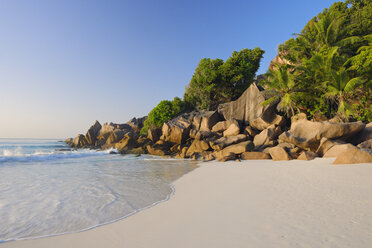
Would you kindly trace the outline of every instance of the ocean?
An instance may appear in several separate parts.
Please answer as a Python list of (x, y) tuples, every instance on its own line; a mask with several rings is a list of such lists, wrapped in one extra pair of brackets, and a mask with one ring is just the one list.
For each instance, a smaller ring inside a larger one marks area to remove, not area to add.
[(64, 143), (57, 140), (37, 139), (0, 139), (0, 242), (23, 239), (42, 237), (82, 231), (117, 221), (158, 203), (168, 199), (173, 192), (172, 182), (197, 167), (195, 161), (185, 160), (165, 159), (149, 155), (128, 155), (110, 154), (111, 150), (98, 151), (86, 149), (72, 150)]

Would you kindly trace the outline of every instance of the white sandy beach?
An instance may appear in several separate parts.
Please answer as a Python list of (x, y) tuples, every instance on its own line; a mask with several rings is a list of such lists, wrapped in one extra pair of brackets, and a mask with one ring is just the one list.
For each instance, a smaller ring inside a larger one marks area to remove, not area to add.
[(331, 165), (332, 159), (318, 159), (309, 162), (305, 161), (274, 162), (270, 160), (219, 163), (215, 162), (203, 163), (201, 167), (184, 176), (175, 182), (176, 193), (169, 200), (118, 222), (83, 232), (40, 239), (9, 242), (0, 245), (2, 247), (24, 247), (31, 248), (52, 247), (56, 248), (85, 247), (179, 247), (260, 247), (264, 248), (291, 247), (327, 248), (338, 247), (366, 248), (372, 245), (372, 164), (350, 165)]

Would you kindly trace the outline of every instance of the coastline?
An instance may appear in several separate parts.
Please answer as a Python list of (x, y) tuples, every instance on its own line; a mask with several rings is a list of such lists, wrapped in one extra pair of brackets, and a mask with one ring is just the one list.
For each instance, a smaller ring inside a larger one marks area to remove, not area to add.
[(311, 161), (297, 161), (248, 160), (240, 162), (212, 162), (202, 163), (200, 167), (183, 176), (174, 182), (175, 193), (166, 201), (119, 221), (82, 232), (29, 240), (12, 241), (0, 244), (1, 247), (120, 247), (238, 247), (299, 247), (366, 247), (371, 243), (372, 223), (372, 164), (336, 165), (331, 164), (334, 159), (316, 159)]

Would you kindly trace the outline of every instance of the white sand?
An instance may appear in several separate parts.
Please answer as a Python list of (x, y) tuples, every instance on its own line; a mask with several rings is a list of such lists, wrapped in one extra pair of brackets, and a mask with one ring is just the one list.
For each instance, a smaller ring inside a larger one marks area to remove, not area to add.
[(267, 161), (252, 161), (219, 163), (215, 162), (205, 163), (201, 167), (179, 179), (175, 184), (176, 192), (170, 200), (118, 222), (84, 232), (47, 238), (3, 243), (0, 247), (26, 247), (30, 248), (51, 247), (80, 247), (98, 247), (102, 248), (119, 247), (185, 247), (189, 248), (202, 247), (251, 247), (274, 248), (291, 247), (327, 248), (338, 247), (366, 248), (372, 246), (372, 164), (354, 165), (331, 165), (332, 159), (318, 159), (310, 162), (302, 161), (279, 162)]

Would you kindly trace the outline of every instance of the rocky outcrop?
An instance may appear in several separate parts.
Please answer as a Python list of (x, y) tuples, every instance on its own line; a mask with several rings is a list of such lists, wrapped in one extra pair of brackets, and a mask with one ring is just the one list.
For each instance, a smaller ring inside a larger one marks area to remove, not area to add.
[(275, 124), (279, 126), (283, 126), (285, 124), (285, 120), (284, 117), (276, 114), (265, 114), (267, 115), (262, 115), (262, 116), (255, 119), (249, 123), (250, 127), (254, 128), (254, 129), (262, 131), (262, 130), (266, 129), (270, 126), (274, 124)]
[(162, 130), (159, 128), (149, 128), (148, 131), (148, 135), (147, 137), (154, 142), (157, 142), (160, 138), (162, 134)]
[(270, 70), (275, 70), (279, 69), (276, 67), (281, 66), (286, 64), (290, 65), (292, 64), (291, 62), (284, 58), (287, 52), (281, 52), (270, 62), (269, 69)]
[(82, 148), (88, 146), (88, 143), (84, 135), (81, 134), (77, 136), (73, 141), (73, 146), (77, 148)]
[(253, 82), (242, 95), (235, 101), (219, 105), (218, 112), (227, 120), (234, 119), (241, 122), (246, 125), (250, 122), (264, 115), (269, 116), (275, 112), (275, 107), (277, 102), (264, 106), (261, 104), (271, 96), (268, 92), (263, 91)]
[(228, 152), (230, 153), (223, 154), (217, 157), (218, 161), (221, 162), (225, 162), (229, 160), (234, 160), (236, 158), (236, 154), (232, 152)]
[(231, 136), (235, 136), (239, 134), (240, 132), (240, 128), (238, 123), (233, 123), (223, 132), (223, 136), (226, 137)]
[(358, 148), (371, 150), (372, 148), (372, 139), (370, 139), (368, 140), (363, 142), (357, 145)]
[(122, 124), (108, 123), (104, 123), (101, 128), (99, 134), (99, 136), (105, 136), (108, 134), (106, 133), (111, 133), (115, 130), (119, 129), (120, 130), (124, 130), (128, 132), (132, 130), (131, 126), (127, 124)]
[(217, 111), (205, 111), (207, 112), (203, 112), (203, 113), (201, 116), (201, 120), (200, 129), (198, 130), (203, 131), (211, 131), (212, 127), (217, 123), (218, 123), (220, 119), (219, 115)]
[(262, 152), (245, 152), (241, 154), (241, 159), (244, 160), (256, 160), (267, 159), (271, 159), (271, 156), (269, 154)]
[(257, 147), (271, 146), (275, 145), (276, 141), (276, 139), (281, 132), (281, 128), (280, 127), (275, 125), (271, 125), (271, 126), (264, 130), (262, 132), (255, 136), (253, 141), (256, 148)]
[(357, 149), (356, 147), (350, 144), (342, 144), (338, 145), (335, 145), (328, 150), (323, 156), (325, 158), (336, 157), (343, 152), (347, 150), (353, 149)]
[(236, 120), (232, 119), (233, 120), (221, 121), (217, 122), (212, 128), (212, 132), (217, 132), (222, 133), (227, 129), (228, 129), (231, 124), (234, 124), (239, 125), (239, 124)]
[(181, 116), (179, 117), (171, 120), (163, 124), (162, 131), (162, 136), (161, 138), (162, 140), (174, 143), (179, 144), (185, 143), (186, 139), (190, 138), (189, 137), (189, 133), (191, 128), (191, 122)]
[(290, 143), (294, 144), (299, 147), (306, 149), (311, 149), (312, 151), (316, 151), (319, 145), (320, 141), (323, 137), (330, 139), (347, 139), (363, 130), (366, 125), (360, 122), (344, 123), (316, 122), (313, 122), (303, 119), (291, 124), (291, 129), (287, 132), (285, 132), (279, 136), (279, 140)]
[(166, 154), (164, 150), (158, 147), (152, 147), (151, 145), (147, 145), (146, 148), (149, 154), (159, 156), (165, 156)]
[(89, 128), (85, 136), (88, 144), (92, 146), (94, 146), (96, 145), (96, 141), (102, 126), (101, 125), (97, 120), (96, 120), (94, 124)]
[(275, 146), (277, 147), (273, 147), (269, 149), (268, 150), (270, 155), (272, 159), (272, 160), (277, 161), (286, 160), (290, 160), (291, 158), (287, 152), (286, 153), (285, 149), (279, 146)]
[(333, 163), (334, 164), (351, 164), (368, 163), (372, 163), (372, 155), (369, 153), (368, 152), (357, 149), (348, 149), (339, 154)]
[(102, 145), (102, 148), (105, 149), (115, 146), (113, 145), (118, 142), (122, 139), (123, 139), (125, 134), (130, 133), (128, 132), (130, 131), (126, 130), (117, 129), (111, 132), (110, 133), (104, 145)]
[(131, 120), (126, 123), (127, 124), (131, 127), (134, 132), (140, 132), (140, 131), (142, 128), (144, 124), (144, 122), (147, 118), (147, 116), (143, 116), (145, 117), (137, 118), (135, 117), (131, 119)]
[(69, 138), (64, 141), (68, 146), (73, 147), (74, 145), (74, 139), (73, 138)]
[(213, 150), (217, 151), (221, 150), (226, 147), (234, 144), (242, 142), (247, 140), (247, 136), (244, 134), (239, 134), (235, 136), (222, 137), (213, 141), (209, 141), (211, 142), (209, 143)]
[(119, 142), (114, 145), (114, 146), (118, 151), (121, 155), (122, 154), (132, 153), (131, 150), (138, 147), (138, 143), (133, 134), (129, 133), (127, 133)]
[(307, 161), (315, 159), (317, 157), (316, 153), (308, 151), (304, 151), (296, 158), (299, 160), (307, 160)]
[(328, 138), (323, 137), (322, 139), (321, 137), (320, 143), (316, 151), (316, 152), (319, 156), (323, 156), (326, 152), (334, 146), (337, 145), (345, 144), (345, 142), (338, 140), (337, 141), (328, 139)]
[(246, 134), (253, 138), (259, 133), (258, 131), (254, 129), (250, 126), (246, 126), (244, 130), (244, 134)]
[(215, 153), (215, 157), (218, 159), (220, 159), (227, 156), (231, 153), (235, 154), (236, 155), (241, 154), (245, 152), (250, 151), (252, 150), (254, 146), (252, 142), (250, 141), (246, 141), (237, 144), (231, 145), (227, 147), (222, 150)]
[(186, 155), (188, 157), (190, 157), (196, 153), (200, 153), (204, 151), (206, 151), (210, 149), (210, 147), (207, 141), (198, 139), (195, 139), (191, 145), (188, 149)]
[(367, 124), (363, 130), (354, 136), (350, 139), (350, 143), (357, 145), (365, 141), (372, 139), (372, 122), (371, 122)]

